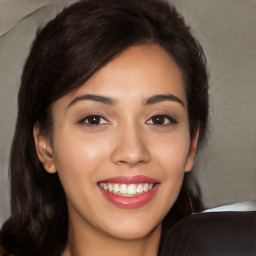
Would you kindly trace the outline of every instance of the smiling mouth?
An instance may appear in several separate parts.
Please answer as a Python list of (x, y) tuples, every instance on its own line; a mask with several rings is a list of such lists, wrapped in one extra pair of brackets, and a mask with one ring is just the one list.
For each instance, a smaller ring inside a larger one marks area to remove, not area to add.
[(130, 197), (137, 196), (149, 191), (154, 187), (154, 183), (143, 183), (131, 184), (113, 183), (108, 183), (100, 182), (99, 185), (101, 188), (113, 194), (122, 196), (126, 197)]
[(115, 177), (105, 180), (100, 181), (98, 184), (100, 191), (106, 200), (112, 204), (120, 208), (127, 209), (136, 209), (148, 204), (155, 196), (160, 186), (160, 181), (153, 178), (148, 177), (141, 175), (135, 176), (121, 176)]

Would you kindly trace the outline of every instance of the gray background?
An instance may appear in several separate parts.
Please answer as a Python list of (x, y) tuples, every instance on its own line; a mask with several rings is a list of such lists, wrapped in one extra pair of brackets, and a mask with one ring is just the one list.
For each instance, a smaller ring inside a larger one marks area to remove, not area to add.
[[(192, 32), (202, 45), (206, 53), (210, 75), (210, 101), (211, 107), (210, 136), (207, 146), (201, 151), (196, 160), (196, 165), (194, 171), (202, 191), (203, 201), (206, 207), (214, 207), (227, 204), (256, 199), (256, 106), (255, 102), (256, 92), (256, 0), (170, 0), (184, 16), (186, 23), (192, 27)], [(17, 108), (17, 94), (23, 65), (38, 26), (42, 26), (66, 5), (76, 0), (0, 0), (0, 226), (7, 217), (9, 213), (8, 161), (10, 146), (14, 130)]]

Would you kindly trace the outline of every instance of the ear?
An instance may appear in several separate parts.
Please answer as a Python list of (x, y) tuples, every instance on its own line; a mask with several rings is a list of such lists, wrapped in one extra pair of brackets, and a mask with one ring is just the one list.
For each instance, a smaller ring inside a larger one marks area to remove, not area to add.
[(188, 154), (187, 161), (185, 167), (185, 172), (189, 172), (192, 168), (194, 164), (195, 157), (197, 152), (197, 147), (199, 135), (199, 127), (198, 127), (194, 137), (191, 142), (190, 147), (189, 153)]
[(40, 128), (38, 124), (39, 123), (36, 123), (33, 128), (33, 133), (35, 144), (37, 154), (40, 161), (43, 165), (46, 171), (50, 173), (54, 173), (58, 170), (56, 170), (56, 166), (53, 157), (53, 150), (50, 142), (48, 136), (40, 134)]

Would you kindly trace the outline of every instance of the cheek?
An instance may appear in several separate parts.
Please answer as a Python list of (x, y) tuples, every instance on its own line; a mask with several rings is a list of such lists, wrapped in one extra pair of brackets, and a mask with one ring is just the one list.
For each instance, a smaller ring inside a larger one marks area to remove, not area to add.
[[(105, 162), (108, 147), (103, 145), (101, 139), (91, 136), (85, 136), (81, 133), (67, 130), (62, 132), (58, 130), (58, 134), (54, 137), (54, 158), (57, 170), (64, 189), (66, 192), (71, 191), (74, 193), (74, 187), (76, 187), (78, 192), (79, 188), (80, 189), (84, 190), (85, 187), (90, 188), (88, 187), (96, 182), (96, 176), (97, 170)], [(85, 186), (85, 182), (87, 185)]]
[(167, 213), (177, 199), (183, 180), (185, 171), (185, 167), (190, 144), (190, 139), (188, 133), (176, 133), (175, 136), (170, 136), (164, 140), (159, 139), (155, 144), (154, 150), (154, 154), (157, 160), (156, 161), (159, 165), (162, 171), (163, 181), (163, 189), (162, 191), (164, 195), (163, 197), (166, 201), (162, 200), (163, 208), (166, 203)]
[(158, 138), (154, 143), (152, 147), (154, 150), (153, 156), (154, 154), (158, 159), (158, 163), (162, 165), (162, 169), (163, 169), (166, 175), (175, 175), (180, 173), (184, 173), (184, 169), (186, 164), (188, 154), (190, 145), (190, 138), (189, 133), (184, 131), (185, 132), (178, 132), (174, 134), (170, 134), (170, 136), (162, 137), (164, 138), (158, 137)]

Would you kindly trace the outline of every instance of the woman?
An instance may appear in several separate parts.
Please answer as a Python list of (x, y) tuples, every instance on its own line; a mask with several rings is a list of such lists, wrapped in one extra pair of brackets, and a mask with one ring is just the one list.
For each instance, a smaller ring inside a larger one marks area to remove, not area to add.
[(167, 255), (167, 235), (173, 224), (183, 217), (199, 210), (187, 183), (187, 173), (192, 169), (195, 155), (205, 136), (208, 116), (208, 82), (203, 51), (175, 9), (160, 1), (92, 0), (79, 2), (66, 9), (38, 33), (24, 68), (18, 102), (19, 110), (10, 161), (11, 183), (11, 216), (2, 227), (0, 240), (5, 250), (14, 255)]

